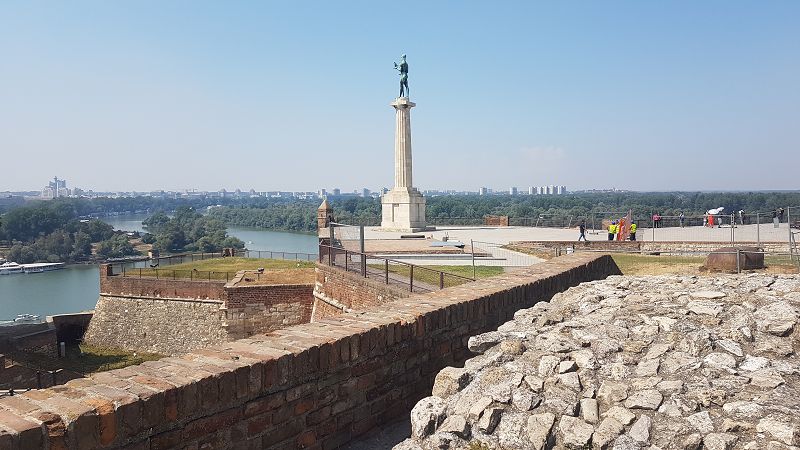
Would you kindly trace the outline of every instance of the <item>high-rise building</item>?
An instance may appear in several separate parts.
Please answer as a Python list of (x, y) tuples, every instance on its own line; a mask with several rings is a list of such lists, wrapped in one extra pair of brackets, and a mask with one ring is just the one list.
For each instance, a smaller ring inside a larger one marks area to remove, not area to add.
[(366, 188), (363, 188), (361, 194), (362, 197), (366, 198), (370, 196), (370, 190)]
[(510, 187), (509, 190), (509, 194), (513, 196), (517, 195), (518, 192), (517, 187)]
[(565, 185), (561, 185), (563, 186), (560, 186), (561, 191), (562, 192), (560, 193), (564, 195), (568, 193), (567, 188)]
[(555, 190), (555, 186), (553, 185), (548, 185), (547, 188), (547, 194), (549, 195), (553, 195), (556, 193)]
[(334, 188), (333, 190), (333, 194), (334, 196), (338, 196), (341, 195), (341, 191), (340, 188)]
[(528, 189), (528, 194), (531, 195), (535, 195), (536, 191), (536, 188), (532, 186), (531, 185)]
[(481, 187), (480, 186), (478, 194), (482, 196), (487, 195), (487, 188), (485, 187)]
[(327, 190), (323, 188), (324, 189), (320, 189), (319, 192), (318, 191), (320, 197), (325, 197), (327, 194)]

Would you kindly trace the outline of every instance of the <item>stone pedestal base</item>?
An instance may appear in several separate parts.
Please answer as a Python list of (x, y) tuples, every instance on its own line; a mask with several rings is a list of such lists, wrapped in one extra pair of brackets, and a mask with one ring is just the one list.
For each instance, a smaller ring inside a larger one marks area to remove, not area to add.
[(425, 199), (419, 191), (414, 188), (395, 188), (385, 194), (382, 198), (382, 216), (381, 229), (388, 231), (417, 232), (433, 229), (430, 227), (426, 227), (425, 212)]

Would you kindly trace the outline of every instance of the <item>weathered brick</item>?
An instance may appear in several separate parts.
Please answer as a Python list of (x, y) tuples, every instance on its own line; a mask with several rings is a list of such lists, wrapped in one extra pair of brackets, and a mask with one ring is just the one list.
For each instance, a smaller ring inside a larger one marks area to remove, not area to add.
[(43, 437), (42, 428), (38, 423), (24, 418), (16, 414), (0, 408), (0, 429), (7, 429), (9, 438), (3, 438), (0, 442), (4, 440), (8, 443), (10, 439), (16, 440), (20, 448), (28, 450), (38, 449), (43, 447), (44, 435)]

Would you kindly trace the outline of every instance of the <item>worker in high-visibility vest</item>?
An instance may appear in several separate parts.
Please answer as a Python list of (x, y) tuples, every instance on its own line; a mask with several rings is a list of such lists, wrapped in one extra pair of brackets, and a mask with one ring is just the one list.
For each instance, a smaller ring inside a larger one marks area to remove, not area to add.
[(630, 240), (632, 241), (636, 241), (636, 236), (637, 224), (634, 222), (632, 222), (630, 226)]
[(612, 221), (608, 228), (608, 239), (609, 241), (613, 241), (616, 233), (617, 233), (617, 228), (616, 221)]

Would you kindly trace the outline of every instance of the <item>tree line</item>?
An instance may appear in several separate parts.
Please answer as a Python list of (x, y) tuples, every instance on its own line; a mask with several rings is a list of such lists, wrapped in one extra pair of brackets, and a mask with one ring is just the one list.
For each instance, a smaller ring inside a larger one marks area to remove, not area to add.
[(106, 258), (132, 255), (137, 253), (124, 234), (115, 233), (111, 226), (97, 219), (80, 219), (77, 211), (71, 202), (51, 201), (53, 202), (38, 202), (28, 206), (20, 206), (0, 216), (0, 241), (9, 247), (4, 251), (6, 259), (20, 263), (47, 262), (74, 262), (91, 260), (93, 256), (93, 243), (97, 246), (96, 254)]
[(217, 218), (201, 214), (191, 207), (180, 207), (172, 217), (160, 211), (141, 222), (148, 232), (143, 237), (143, 242), (153, 244), (153, 249), (165, 253), (188, 252), (219, 252), (224, 248), (244, 248), (244, 244), (240, 239), (228, 235), (225, 224)]

